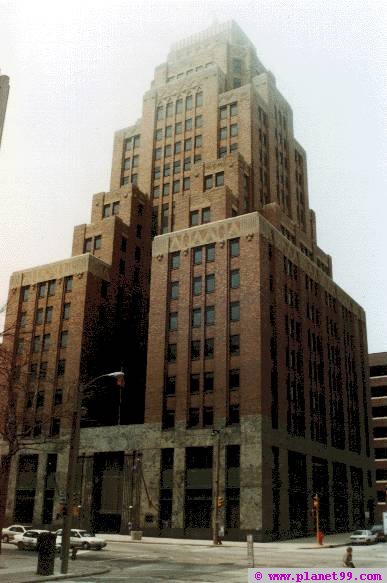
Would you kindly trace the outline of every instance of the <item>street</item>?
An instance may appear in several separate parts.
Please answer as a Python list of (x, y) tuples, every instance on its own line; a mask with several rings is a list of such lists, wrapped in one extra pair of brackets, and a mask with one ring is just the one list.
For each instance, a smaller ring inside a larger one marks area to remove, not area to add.
[[(167, 543), (154, 539), (134, 543), (122, 542), (110, 542), (103, 551), (79, 551), (76, 564), (83, 569), (110, 568), (110, 573), (103, 575), (86, 577), (81, 580), (85, 583), (109, 583), (113, 581), (134, 581), (144, 583), (153, 583), (157, 581), (169, 581), (173, 583), (189, 582), (214, 583), (219, 582), (238, 583), (247, 580), (247, 552), (246, 545), (242, 543), (226, 543), (216, 548), (208, 541), (196, 541), (192, 544)], [(345, 547), (324, 548), (312, 547), (310, 543), (293, 542), (259, 543), (254, 544), (255, 566), (272, 567), (324, 567), (341, 568)], [(354, 562), (356, 567), (372, 568), (387, 567), (387, 544), (380, 543), (376, 545), (354, 547)], [(76, 565), (70, 564), (71, 569)]]

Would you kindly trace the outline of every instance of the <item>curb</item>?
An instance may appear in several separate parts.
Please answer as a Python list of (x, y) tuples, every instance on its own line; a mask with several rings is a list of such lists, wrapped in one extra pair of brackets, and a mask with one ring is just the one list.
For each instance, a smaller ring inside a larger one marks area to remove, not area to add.
[(41, 577), (33, 579), (26, 579), (18, 580), (17, 583), (39, 583), (45, 581), (57, 581), (69, 579), (77, 579), (92, 576), (100, 575), (105, 574), (110, 572), (112, 570), (109, 568), (104, 568), (106, 569), (101, 569), (93, 571), (89, 571), (84, 573), (79, 574), (75, 573), (76, 574), (69, 574), (71, 573), (49, 576), (45, 577)]

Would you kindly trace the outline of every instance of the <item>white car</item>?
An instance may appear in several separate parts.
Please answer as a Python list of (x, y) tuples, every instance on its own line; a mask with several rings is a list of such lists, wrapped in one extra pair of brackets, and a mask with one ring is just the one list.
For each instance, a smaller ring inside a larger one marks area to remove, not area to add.
[(28, 530), (28, 528), (21, 525), (12, 525), (10, 526), (2, 529), (2, 541), (6, 543), (10, 542), (14, 539), (15, 535), (22, 534)]
[[(107, 543), (104, 539), (98, 538), (92, 535), (85, 530), (76, 529), (72, 529), (70, 535), (70, 547), (74, 547), (81, 548), (87, 550), (91, 549), (100, 550), (105, 547)], [(57, 538), (61, 545), (62, 537), (62, 528), (56, 532)]]
[(350, 540), (352, 544), (367, 544), (376, 543), (377, 541), (378, 535), (371, 532), (371, 530), (357, 530), (353, 532), (354, 533), (350, 536)]
[[(37, 547), (38, 537), (40, 533), (46, 533), (50, 531), (39, 529), (34, 529), (32, 530), (28, 530), (22, 534), (15, 535), (14, 539), (11, 542), (16, 545), (19, 550), (36, 550)], [(59, 551), (60, 549), (60, 542), (57, 536), (56, 541), (56, 550)]]

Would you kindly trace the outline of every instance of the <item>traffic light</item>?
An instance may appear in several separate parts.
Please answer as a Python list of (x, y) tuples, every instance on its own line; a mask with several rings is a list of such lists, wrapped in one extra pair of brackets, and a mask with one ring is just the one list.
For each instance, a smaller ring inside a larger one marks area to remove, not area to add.
[(313, 496), (313, 508), (314, 510), (318, 510), (319, 506), (319, 498), (317, 494)]
[(224, 505), (224, 497), (220, 496), (217, 499), (217, 508), (222, 508)]

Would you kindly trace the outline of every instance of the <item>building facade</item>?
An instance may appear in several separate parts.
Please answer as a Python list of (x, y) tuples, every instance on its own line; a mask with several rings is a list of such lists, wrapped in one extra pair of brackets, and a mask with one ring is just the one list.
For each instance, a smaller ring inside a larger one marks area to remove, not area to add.
[(387, 352), (382, 353), (374, 353), (369, 355), (371, 396), (372, 404), (373, 430), (376, 470), (377, 508), (376, 519), (382, 523), (383, 513), (387, 511), (386, 501), (387, 485)]
[(9, 77), (5, 75), (2, 75), (0, 70), (0, 147), (1, 145), (2, 136), (4, 124), (7, 105), (9, 92)]
[[(333, 282), (331, 258), (317, 246), (315, 215), (309, 207), (306, 154), (294, 137), (292, 110), (277, 88), (275, 78), (258, 60), (253, 44), (234, 22), (215, 26), (172, 47), (166, 63), (157, 67), (149, 91), (144, 95), (142, 119), (115, 134), (110, 193), (94, 196), (91, 224), (75, 228), (73, 259), (99, 265), (109, 273), (109, 294), (104, 301), (108, 311), (124, 305), (125, 318), (92, 319), (93, 349), (87, 343), (88, 336), (81, 324), (69, 373), (72, 386), (123, 364), (127, 377), (124, 402), (120, 396), (117, 423), (91, 400), (88, 407), (99, 409), (82, 431), (77, 490), (81, 524), (96, 530), (126, 531), (130, 522), (148, 533), (170, 536), (210, 536), (214, 507), (219, 503), (219, 519), (231, 539), (253, 532), (261, 540), (301, 535), (313, 530), (312, 495), (319, 494), (321, 527), (326, 533), (361, 526), (372, 504), (374, 478), (370, 432), (371, 426), (365, 318), (363, 309)], [(30, 494), (33, 522), (42, 524), (43, 482), (48, 480), (50, 456), (54, 455), (59, 468), (51, 518), (55, 520), (67, 455), (49, 439), (38, 458), (25, 452), (14, 461), (7, 515), (17, 518), (17, 496), (25, 475), (34, 475), (34, 495)], [(22, 294), (29, 281), (28, 271), (12, 276), (8, 317), (18, 326), (23, 312)], [(143, 206), (143, 222), (135, 215), (121, 215), (124, 197)], [(77, 316), (82, 320), (92, 307), (100, 315), (99, 300), (83, 296)], [(38, 305), (34, 290), (30, 313), (33, 343)], [(133, 229), (132, 239), (127, 233), (126, 256), (120, 247), (123, 233)], [(38, 267), (32, 284), (40, 290), (42, 270)], [(108, 345), (96, 334), (107, 327), (110, 332)], [(45, 283), (60, 276), (43, 272)], [(135, 288), (141, 292), (134, 305), (130, 302)], [(146, 383), (143, 374), (145, 345), (147, 349)], [(140, 344), (140, 354), (133, 359), (135, 344)], [(58, 378), (53, 364), (53, 387)], [(65, 422), (58, 439), (66, 434)], [(133, 378), (135, 364), (141, 369)], [(12, 352), (20, 335), (18, 328)]]

